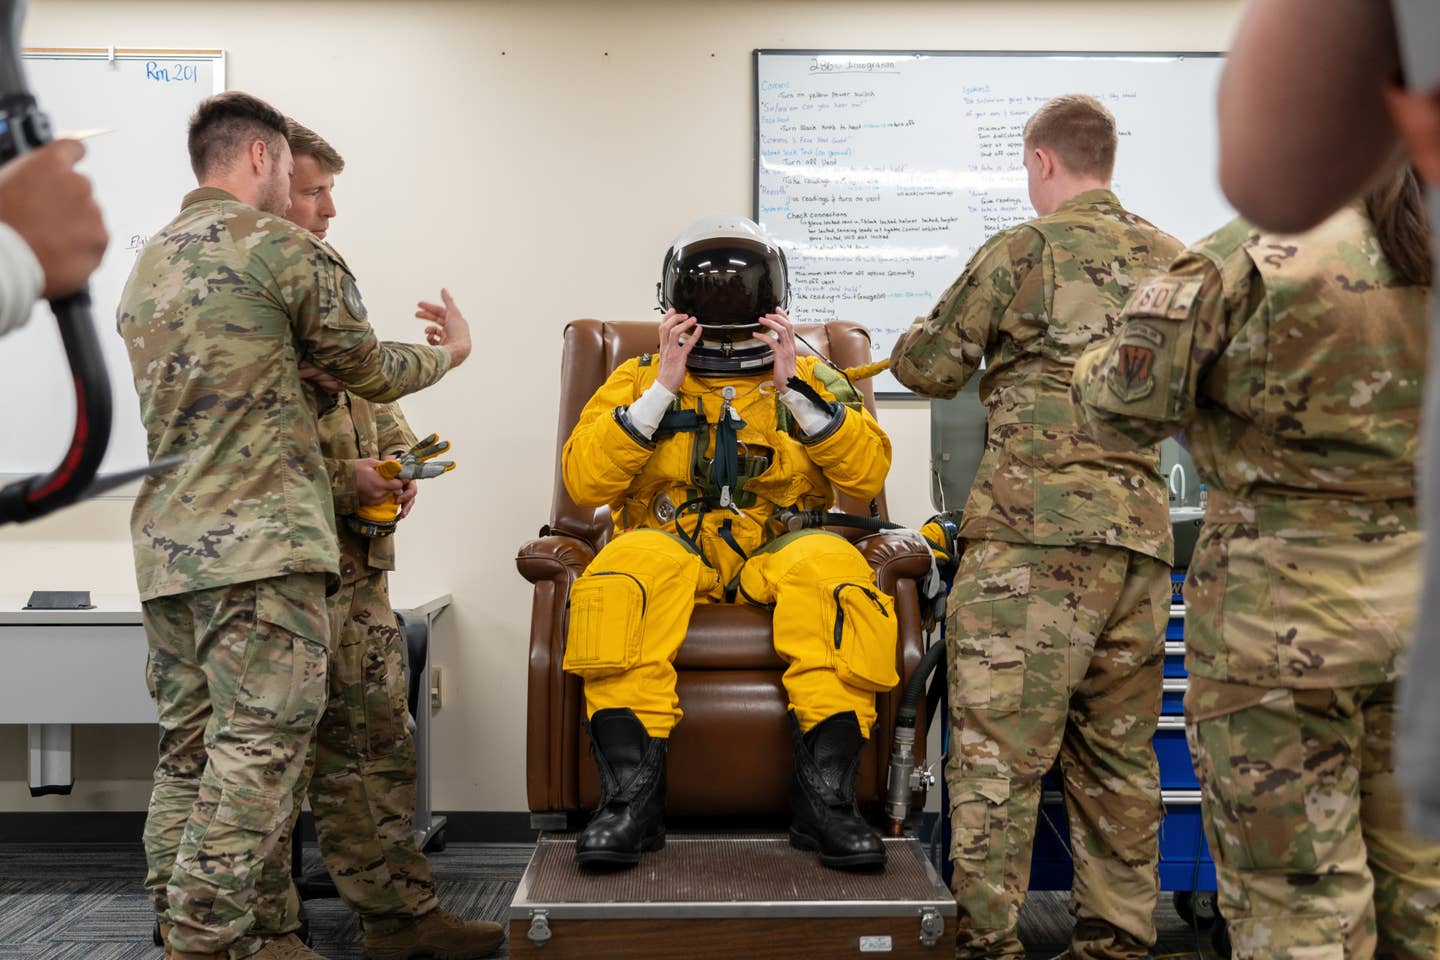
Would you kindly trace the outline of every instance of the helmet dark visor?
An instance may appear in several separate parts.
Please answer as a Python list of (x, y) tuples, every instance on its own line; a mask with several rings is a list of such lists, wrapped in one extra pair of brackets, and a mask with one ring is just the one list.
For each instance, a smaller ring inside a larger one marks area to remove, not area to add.
[(698, 318), (702, 340), (691, 352), (687, 366), (699, 372), (741, 372), (768, 368), (772, 361), (768, 338), (754, 339), (765, 330), (758, 322), (759, 318), (787, 306), (789, 290), (786, 261), (782, 250), (756, 223), (740, 217), (713, 217), (696, 222), (675, 242), (665, 256), (658, 293), (662, 307)]
[(665, 266), (662, 295), (666, 306), (697, 318), (706, 332), (706, 339), (732, 340), (750, 338), (759, 328), (758, 319), (782, 306), (786, 300), (785, 269), (778, 249), (740, 238), (726, 237), (699, 241), (673, 251)]

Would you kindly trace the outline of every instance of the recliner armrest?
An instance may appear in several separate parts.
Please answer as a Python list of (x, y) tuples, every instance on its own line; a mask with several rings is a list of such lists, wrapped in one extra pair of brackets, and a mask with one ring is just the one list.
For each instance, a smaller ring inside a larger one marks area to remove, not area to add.
[(903, 579), (919, 580), (927, 576), (932, 568), (932, 552), (915, 538), (891, 533), (877, 533), (861, 539), (854, 544), (876, 572), (878, 582), (882, 589), (892, 593), (894, 582)]
[(522, 545), (517, 555), (516, 562), (519, 573), (532, 584), (547, 580), (568, 580), (579, 576), (594, 558), (595, 550), (587, 543), (575, 537), (562, 534), (550, 534), (529, 541)]

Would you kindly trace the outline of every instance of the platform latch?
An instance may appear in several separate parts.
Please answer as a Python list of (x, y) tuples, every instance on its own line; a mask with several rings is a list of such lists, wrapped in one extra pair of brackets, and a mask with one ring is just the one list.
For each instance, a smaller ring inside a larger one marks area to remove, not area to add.
[(531, 910), (531, 924), (528, 933), (528, 938), (539, 947), (543, 947), (552, 937), (547, 911), (543, 910)]
[(920, 922), (920, 940), (923, 946), (928, 948), (936, 945), (940, 940), (944, 932), (944, 919), (936, 909), (926, 908), (921, 911)]

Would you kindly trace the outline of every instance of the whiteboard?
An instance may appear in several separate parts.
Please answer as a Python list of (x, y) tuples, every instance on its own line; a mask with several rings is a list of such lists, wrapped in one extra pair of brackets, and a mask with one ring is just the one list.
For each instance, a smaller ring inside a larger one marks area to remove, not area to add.
[[(1219, 191), (1216, 101), (1222, 59), (1212, 54), (1017, 54), (759, 50), (755, 51), (756, 141), (755, 213), (786, 251), (792, 287), (792, 317), (801, 323), (840, 319), (859, 322), (871, 331), (875, 360), (884, 359), (916, 317), (928, 314), (977, 248), (990, 236), (1032, 217), (1022, 160), (1023, 124), (1042, 103), (1062, 93), (1083, 93), (1096, 97), (1114, 113), (1121, 134), (1113, 185), (1124, 206), (1190, 244), (1235, 216)], [(879, 395), (913, 396), (887, 372), (874, 380)]]
[[(109, 248), (90, 282), (93, 318), (110, 377), (113, 414), (111, 442), (101, 468), (106, 472), (146, 464), (146, 442), (126, 349), (115, 327), (116, 307), (138, 253), (148, 237), (178, 214), (182, 197), (195, 186), (186, 145), (188, 121), (199, 101), (225, 88), (225, 61), (223, 51), (119, 51), (93, 50), (25, 50), (25, 73), (41, 109), (49, 114), (56, 135), (100, 128), (112, 131), (87, 139), (82, 171), (90, 177), (110, 236)], [(23, 328), (0, 340), (0, 379), (10, 412), (0, 453), (0, 474), (38, 474), (54, 468), (64, 455), (74, 426), (75, 404), (69, 369), (54, 318), (42, 301)]]

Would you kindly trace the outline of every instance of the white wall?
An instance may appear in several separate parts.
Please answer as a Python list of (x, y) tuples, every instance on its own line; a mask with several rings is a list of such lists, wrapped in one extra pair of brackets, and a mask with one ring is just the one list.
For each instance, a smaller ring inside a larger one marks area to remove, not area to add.
[[(434, 658), (445, 672), (445, 706), (436, 718), (434, 800), (438, 810), (525, 810), (523, 751), (529, 589), (512, 564), (515, 551), (547, 518), (552, 482), (559, 333), (571, 318), (648, 319), (662, 253), (677, 230), (699, 215), (752, 207), (752, 50), (758, 48), (1161, 50), (1224, 50), (1241, 8), (1240, 0), (1008, 0), (851, 2), (847, 0), (731, 0), (727, 3), (407, 0), (214, 0), (203, 4), (165, 0), (31, 0), (24, 42), (47, 46), (222, 47), (229, 53), (229, 86), (258, 94), (315, 128), (347, 157), (331, 239), (356, 270), (374, 322), (387, 339), (416, 338), (412, 303), (448, 284), (477, 331), (477, 356), (436, 388), (404, 403), (417, 432), (437, 431), (454, 441), (459, 469), (425, 488), (401, 535), (396, 597), (449, 590), (457, 602), (441, 621)], [(0, 535), (0, 579), (18, 593), (34, 587), (134, 590), (125, 502), (98, 502)], [(136, 810), (144, 807), (154, 747), (150, 729), (86, 727), (78, 731), (75, 795), (31, 801), (25, 788), (23, 728), (0, 726), (0, 810)], [(928, 516), (928, 407), (921, 402), (886, 401), (880, 413), (897, 451), (888, 491), (892, 516), (915, 523)], [(175, 184), (176, 206), (190, 183)], [(173, 214), (157, 209), (157, 226)]]

